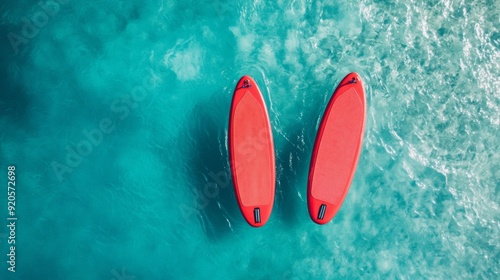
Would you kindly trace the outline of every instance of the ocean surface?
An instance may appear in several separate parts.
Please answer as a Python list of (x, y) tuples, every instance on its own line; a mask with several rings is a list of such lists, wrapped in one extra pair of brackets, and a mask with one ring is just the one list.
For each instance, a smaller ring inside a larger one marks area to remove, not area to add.
[[(0, 3), (0, 219), (0, 279), (387, 279), (500, 279), (500, 2), (496, 0), (325, 1), (295, 0), (261, 1), (131, 1), (19, 0)], [(319, 121), (334, 88), (347, 73), (357, 71), (364, 81), (367, 95), (367, 125), (359, 164), (349, 193), (337, 216), (326, 226), (315, 225), (308, 217), (306, 195), (308, 166)], [(236, 80), (246, 74), (253, 76), (262, 90), (271, 118), (276, 152), (277, 175), (275, 205), (269, 221), (262, 229), (248, 226), (239, 211), (229, 174), (227, 135), (229, 108)], [(8, 166), (15, 166), (16, 195), (15, 272), (9, 271), (9, 220), (7, 186)]]

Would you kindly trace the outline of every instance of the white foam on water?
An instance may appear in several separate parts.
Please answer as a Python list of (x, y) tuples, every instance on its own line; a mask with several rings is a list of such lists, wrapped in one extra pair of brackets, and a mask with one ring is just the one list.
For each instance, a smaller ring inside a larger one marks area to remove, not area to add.
[(172, 70), (180, 81), (186, 81), (193, 80), (199, 77), (200, 71), (203, 66), (204, 54), (204, 50), (199, 45), (191, 39), (185, 40), (179, 40), (173, 48), (167, 50), (163, 58), (164, 65)]
[(265, 65), (268, 69), (276, 68), (277, 64), (275, 54), (272, 47), (270, 43), (264, 43), (262, 47), (260, 48), (258, 57), (260, 63)]
[(292, 53), (296, 53), (297, 50), (300, 44), (299, 42), (297, 30), (288, 30), (287, 33), (287, 37), (285, 43), (285, 47), (288, 52)]
[(244, 56), (248, 56), (255, 49), (254, 44), (256, 37), (257, 36), (253, 33), (243, 32), (242, 31), (240, 27), (229, 27), (230, 30), (236, 38), (239, 52)]
[(395, 258), (390, 251), (385, 250), (380, 252), (379, 251), (377, 258), (377, 268), (383, 273), (389, 272), (389, 271), (393, 270), (397, 266), (395, 262)]
[(217, 37), (214, 32), (213, 32), (209, 26), (203, 26), (202, 28), (203, 36), (205, 40), (205, 41), (210, 42), (215, 42), (217, 38)]
[(299, 22), (301, 18), (303, 18), (307, 11), (307, 8), (306, 1), (302, 0), (295, 0), (290, 3), (289, 7), (290, 8), (286, 10), (286, 19), (291, 20), (295, 22)]

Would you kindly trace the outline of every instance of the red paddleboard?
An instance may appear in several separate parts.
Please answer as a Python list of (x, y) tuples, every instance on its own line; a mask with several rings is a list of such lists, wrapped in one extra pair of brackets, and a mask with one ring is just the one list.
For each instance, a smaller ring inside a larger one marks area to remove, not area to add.
[(269, 218), (273, 207), (275, 188), (275, 160), (273, 140), (269, 117), (262, 95), (255, 81), (249, 76), (243, 76), (237, 84), (234, 93), (231, 107), (229, 125), (229, 151), (232, 175), (235, 191), (240, 209), (245, 219), (251, 226), (258, 227), (263, 226)]
[(361, 149), (365, 122), (366, 107), (364, 90), (362, 81), (357, 73), (350, 73), (343, 79), (334, 92), (327, 106), (317, 133), (316, 139), (311, 160), (308, 182), (308, 208), (311, 219), (318, 224), (325, 224), (333, 218), (341, 206), (347, 194), (354, 175)]

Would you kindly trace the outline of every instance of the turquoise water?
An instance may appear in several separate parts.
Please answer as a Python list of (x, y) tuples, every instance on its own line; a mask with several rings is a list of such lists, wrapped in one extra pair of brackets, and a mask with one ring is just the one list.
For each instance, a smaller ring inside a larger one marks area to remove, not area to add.
[[(500, 271), (500, 29), (500, 1), (302, 1), (134, 1), (40, 1), (1, 2), (0, 77), (0, 163), (2, 224), (7, 224), (7, 166), (16, 165), (16, 273), (8, 272), (7, 226), (0, 231), (0, 279), (462, 279), (497, 279)], [(306, 198), (307, 170), (317, 126), (325, 106), (336, 84), (350, 71), (357, 71), (365, 81), (368, 107), (366, 134), (359, 165), (349, 194), (335, 219), (324, 227), (314, 224), (308, 217)], [(227, 124), (232, 91), (237, 80), (246, 73), (255, 77), (268, 104), (276, 150), (277, 178), (275, 206), (267, 226), (256, 229), (247, 225), (239, 211), (228, 175)]]

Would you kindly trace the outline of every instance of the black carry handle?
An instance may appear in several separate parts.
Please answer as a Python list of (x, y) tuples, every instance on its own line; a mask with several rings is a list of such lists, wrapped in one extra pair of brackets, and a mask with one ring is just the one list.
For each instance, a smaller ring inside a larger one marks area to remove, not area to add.
[(254, 208), (254, 219), (255, 223), (260, 223), (261, 221), (260, 212), (260, 208)]
[(326, 207), (328, 207), (324, 204), (321, 204), (318, 214), (318, 220), (322, 220), (324, 217), (326, 211)]

